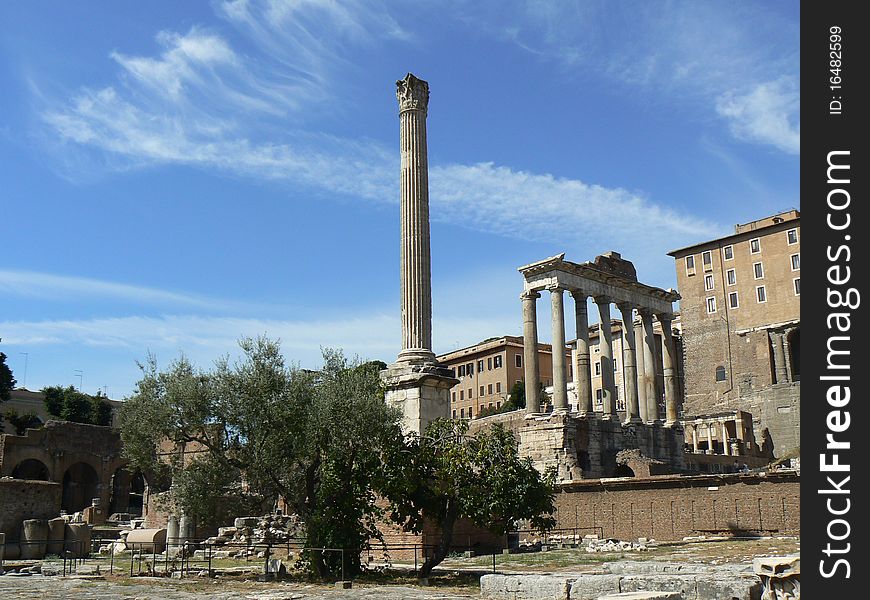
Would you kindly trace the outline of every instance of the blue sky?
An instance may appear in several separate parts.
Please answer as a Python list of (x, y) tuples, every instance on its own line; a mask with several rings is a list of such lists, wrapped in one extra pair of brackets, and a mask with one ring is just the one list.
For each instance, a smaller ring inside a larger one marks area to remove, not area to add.
[[(163, 366), (182, 352), (204, 367), (223, 354), (235, 355), (239, 336), (264, 334), (281, 338), (286, 357), (306, 367), (318, 367), (322, 345), (390, 363), (399, 351), (399, 155), (395, 81), (409, 71), (430, 82), (429, 141), (435, 352), (446, 352), (491, 336), (521, 333), (518, 266), (562, 252), (579, 263), (611, 249), (636, 263), (641, 281), (667, 288), (676, 286), (671, 249), (726, 233), (736, 224), (799, 205), (799, 6), (797, 2), (599, 2), (238, 0), (203, 2), (48, 2), (0, 3), (0, 115), (0, 346), (19, 380), (30, 389), (79, 383), (91, 394), (105, 385), (113, 398), (131, 393), (139, 374), (136, 364), (152, 353)], [(541, 338), (548, 339), (549, 310), (540, 302)]]

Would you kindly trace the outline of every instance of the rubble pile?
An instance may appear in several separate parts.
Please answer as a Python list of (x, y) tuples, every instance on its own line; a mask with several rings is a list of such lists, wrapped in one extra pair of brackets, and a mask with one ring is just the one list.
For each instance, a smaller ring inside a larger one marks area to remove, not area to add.
[(653, 539), (643, 538), (645, 537), (638, 538), (637, 542), (623, 541), (616, 539), (600, 539), (596, 536), (584, 536), (585, 550), (588, 552), (613, 552), (636, 551), (644, 551), (656, 546), (657, 542)]
[[(223, 527), (218, 529), (218, 535), (205, 540), (204, 544), (219, 548), (220, 556), (225, 556), (231, 558), (245, 558), (254, 556), (262, 558), (265, 554), (265, 546), (277, 546), (302, 543), (305, 536), (304, 524), (298, 516), (294, 515), (273, 514), (260, 517), (242, 517), (236, 518), (232, 527)], [(217, 557), (217, 552), (212, 554)]]

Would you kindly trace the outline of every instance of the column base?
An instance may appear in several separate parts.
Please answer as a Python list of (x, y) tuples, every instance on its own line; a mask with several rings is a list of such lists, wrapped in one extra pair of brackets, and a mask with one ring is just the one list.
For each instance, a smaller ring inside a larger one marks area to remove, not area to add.
[(402, 412), (402, 431), (406, 434), (413, 433), (419, 435), (424, 433), (428, 424), (439, 418), (450, 418), (450, 389), (459, 382), (452, 375), (448, 368), (435, 362), (419, 365), (399, 361), (390, 365), (379, 374), (386, 387), (385, 401)]
[(435, 354), (431, 350), (423, 348), (411, 348), (400, 351), (395, 364), (424, 365), (437, 364)]
[(630, 424), (643, 424), (643, 423), (642, 419), (638, 416), (634, 416), (627, 419), (623, 421), (623, 424), (629, 425)]

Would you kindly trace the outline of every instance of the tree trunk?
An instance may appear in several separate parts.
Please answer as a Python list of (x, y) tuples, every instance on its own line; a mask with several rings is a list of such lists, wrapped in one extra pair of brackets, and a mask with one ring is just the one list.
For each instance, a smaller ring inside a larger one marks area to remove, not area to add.
[(453, 531), (458, 515), (458, 508), (452, 500), (448, 500), (444, 518), (438, 524), (440, 531), (439, 543), (436, 547), (433, 554), (427, 558), (420, 570), (419, 578), (427, 578), (434, 567), (441, 563), (449, 554), (452, 543)]

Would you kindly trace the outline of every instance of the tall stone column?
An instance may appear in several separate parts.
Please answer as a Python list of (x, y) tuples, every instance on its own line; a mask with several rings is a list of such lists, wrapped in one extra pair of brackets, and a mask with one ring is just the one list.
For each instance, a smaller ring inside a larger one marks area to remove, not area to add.
[(623, 371), (625, 387), (626, 415), (626, 422), (639, 420), (639, 406), (638, 385), (636, 361), (636, 342), (633, 315), (633, 306), (628, 303), (622, 303), (618, 305), (622, 315), (623, 327)]
[(538, 356), (538, 340), (537, 329), (536, 300), (541, 296), (538, 292), (532, 290), (524, 292), (521, 296), (523, 311), (523, 334), (525, 389), (526, 413), (540, 413), (540, 397), (539, 390), (540, 374)]
[(723, 455), (730, 455), (730, 448), (728, 438), (727, 425), (725, 421), (722, 421), (721, 426), (723, 446)]
[(589, 413), (593, 411), (592, 391), (590, 365), (590, 355), (588, 327), (587, 295), (580, 290), (571, 291), (575, 304), (575, 320), (577, 345), (576, 358), (573, 371), (575, 388), (578, 398), (578, 412)]
[(598, 307), (599, 315), (599, 353), (601, 365), (601, 372), (602, 392), (605, 416), (617, 417), (613, 371), (612, 338), (610, 307), (611, 298), (597, 295), (594, 299)]
[(639, 309), (642, 318), (643, 334), (644, 371), (642, 379), (646, 392), (647, 410), (647, 417), (650, 422), (657, 420), (659, 418), (658, 411), (658, 394), (656, 393), (655, 340), (653, 325), (652, 312), (648, 309)]
[(401, 291), (402, 349), (398, 358), (399, 362), (420, 363), (435, 363), (435, 356), (431, 349), (431, 275), (426, 121), (429, 97), (429, 84), (409, 73), (397, 83), (397, 97), (399, 102), (401, 163)]
[(693, 452), (697, 454), (699, 452), (698, 433), (698, 424), (691, 424), (692, 432), (692, 438)]
[(706, 423), (707, 432), (707, 439), (708, 445), (706, 454), (715, 454), (715, 450), (713, 445), (712, 428), (712, 423)]
[(769, 336), (774, 355), (775, 376), (776, 380), (774, 383), (784, 383), (788, 381), (788, 374), (782, 340), (783, 334), (780, 332), (769, 331)]
[(400, 121), (401, 176), (401, 243), (400, 247), (402, 348), (396, 361), (380, 373), (385, 385), (385, 401), (402, 411), (402, 431), (407, 434), (422, 434), (429, 423), (438, 418), (450, 418), (450, 390), (458, 381), (447, 367), (436, 362), (432, 347), (432, 313), (427, 150), (426, 143), (426, 119), (429, 96), (429, 84), (409, 73), (403, 79), (396, 82)]
[(647, 387), (645, 378), (644, 341), (644, 329), (642, 325), (634, 328), (635, 334), (636, 364), (639, 410), (639, 414), (641, 421), (646, 422), (651, 421), (648, 412)]
[(565, 345), (564, 302), (563, 289), (558, 287), (549, 288), (551, 296), (552, 312), (552, 356), (553, 378), (553, 406), (556, 411), (568, 411)]
[(672, 426), (678, 422), (678, 403), (675, 367), (676, 363), (676, 355), (672, 327), (673, 315), (666, 313), (658, 314), (658, 319), (661, 325), (663, 334), (663, 377), (666, 406), (666, 425)]

